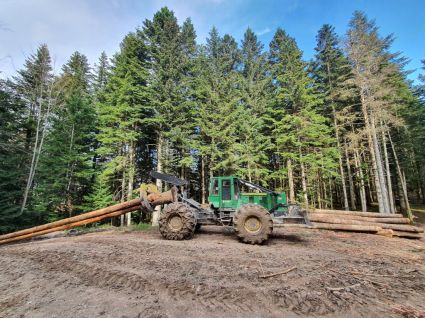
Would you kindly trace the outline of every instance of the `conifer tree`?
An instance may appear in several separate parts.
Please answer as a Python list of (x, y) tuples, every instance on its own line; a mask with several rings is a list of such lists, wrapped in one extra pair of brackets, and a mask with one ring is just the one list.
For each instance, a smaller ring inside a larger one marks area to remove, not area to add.
[(22, 115), (26, 113), (25, 105), (16, 95), (10, 87), (5, 81), (0, 80), (0, 205), (3, 207), (0, 211), (0, 233), (9, 232), (25, 224), (24, 222), (29, 221), (27, 215), (23, 216), (20, 212), (22, 197), (25, 187), (26, 176), (22, 168), (26, 161), (27, 157), (25, 149), (25, 130), (26, 118)]
[(390, 195), (386, 178), (384, 164), (381, 147), (381, 141), (378, 134), (381, 124), (379, 118), (382, 116), (387, 117), (391, 115), (391, 111), (385, 98), (388, 94), (388, 86), (386, 83), (388, 77), (393, 71), (393, 65), (390, 61), (397, 56), (388, 52), (388, 50), (393, 40), (392, 36), (381, 38), (378, 33), (378, 29), (374, 21), (370, 21), (363, 12), (356, 11), (353, 16), (349, 24), (349, 29), (347, 33), (347, 39), (346, 50), (351, 63), (355, 83), (359, 91), (362, 112), (372, 165), (379, 208), (380, 213), (392, 212)]
[(236, 41), (228, 35), (220, 37), (216, 28), (213, 28), (210, 33), (205, 50), (204, 54), (199, 61), (201, 70), (200, 79), (203, 90), (203, 99), (201, 103), (197, 120), (200, 131), (200, 151), (205, 160), (209, 163), (208, 167), (204, 167), (210, 176), (214, 174), (228, 174), (236, 170), (237, 166), (235, 158), (235, 151), (238, 109), (238, 105), (240, 98), (240, 94), (236, 89), (239, 78), (237, 71), (237, 66), (239, 62), (240, 53), (238, 49)]
[(56, 110), (50, 124), (52, 127), (46, 138), (45, 148), (40, 159), (39, 175), (35, 191), (34, 209), (41, 213), (49, 213), (51, 218), (70, 216), (81, 211), (81, 205), (84, 197), (90, 192), (93, 175), (94, 129), (96, 122), (94, 105), (90, 90), (90, 68), (86, 57), (77, 51), (71, 55), (69, 61), (62, 67), (62, 73), (58, 79), (57, 84), (61, 92), (61, 105)]
[(264, 183), (269, 172), (268, 167), (269, 162), (267, 152), (270, 148), (270, 141), (266, 133), (266, 129), (264, 121), (262, 117), (265, 114), (270, 92), (270, 81), (267, 75), (267, 62), (265, 54), (262, 51), (264, 46), (257, 40), (257, 36), (248, 28), (244, 35), (241, 51), (241, 73), (240, 86), (242, 106), (238, 110), (239, 114), (238, 119), (236, 151), (237, 165), (236, 173), (242, 177), (258, 183)]
[(27, 207), (28, 199), (30, 198), (32, 191), (40, 157), (43, 148), (46, 135), (48, 131), (51, 114), (56, 102), (57, 93), (54, 89), (53, 78), (50, 54), (47, 45), (43, 44), (37, 50), (37, 52), (26, 59), (23, 70), (18, 71), (18, 76), (14, 77), (14, 89), (27, 107), (24, 115), (26, 123), (25, 149), (30, 155), (22, 169), (26, 170), (27, 176), (26, 186), (24, 190), (21, 206), (21, 214)]
[[(132, 198), (136, 171), (136, 146), (144, 137), (142, 128), (148, 130), (152, 120), (153, 112), (150, 101), (151, 91), (148, 86), (148, 51), (140, 34), (130, 33), (125, 38), (121, 44), (120, 51), (114, 58), (110, 77), (102, 93), (102, 98), (98, 106), (99, 123), (97, 140), (101, 143), (98, 152), (103, 163), (103, 170), (97, 182), (97, 190), (105, 194), (107, 193), (106, 198), (116, 201), (124, 201)], [(94, 193), (94, 205), (99, 206), (98, 200), (105, 204), (105, 196)], [(131, 215), (127, 215), (127, 222), (131, 223)]]
[[(299, 198), (307, 205), (309, 204), (308, 194), (311, 190), (308, 182), (317, 176), (317, 171), (325, 172), (334, 170), (335, 150), (332, 145), (333, 139), (330, 135), (330, 129), (325, 118), (319, 114), (316, 109), (321, 102), (319, 95), (315, 92), (315, 88), (312, 81), (306, 71), (306, 66), (302, 59), (302, 53), (298, 48), (294, 39), (289, 36), (282, 29), (278, 29), (270, 45), (270, 61), (272, 65), (272, 74), (275, 87), (274, 102), (269, 109), (268, 119), (273, 128), (273, 138), (276, 151), (282, 161), (286, 162), (286, 169), (280, 167), (280, 174), (283, 170), (287, 173), (290, 201), (295, 202), (296, 184), (296, 172), (298, 172), (301, 182), (302, 194)], [(282, 179), (282, 174), (278, 175)]]
[[(176, 173), (184, 177), (186, 171), (191, 162), (189, 147), (191, 136), (193, 134), (194, 126), (192, 121), (194, 104), (188, 99), (190, 86), (188, 82), (191, 72), (193, 56), (195, 52), (195, 40), (196, 34), (190, 19), (186, 20), (180, 28), (177, 19), (172, 11), (165, 7), (155, 14), (152, 20), (146, 20), (143, 24), (143, 29), (138, 31), (144, 38), (149, 51), (150, 61), (150, 83), (153, 95), (152, 101), (155, 111), (155, 129), (157, 137), (157, 171), (165, 170), (170, 173)], [(162, 187), (160, 181), (157, 186)]]
[[(346, 108), (353, 104), (351, 100), (341, 91), (344, 84), (347, 85), (351, 77), (351, 70), (347, 59), (344, 55), (342, 50), (338, 45), (338, 39), (333, 27), (325, 23), (319, 31), (317, 36), (316, 57), (314, 64), (313, 76), (317, 84), (318, 90), (323, 94), (324, 102), (323, 114), (332, 118), (333, 127), (336, 141), (336, 147), (340, 150), (339, 163), (339, 173), (340, 173), (344, 207), (347, 211), (349, 208), (349, 204), (345, 169), (343, 164), (345, 151), (342, 142), (345, 128), (338, 119)], [(355, 197), (354, 190), (350, 182), (350, 193), (351, 209), (355, 210)]]

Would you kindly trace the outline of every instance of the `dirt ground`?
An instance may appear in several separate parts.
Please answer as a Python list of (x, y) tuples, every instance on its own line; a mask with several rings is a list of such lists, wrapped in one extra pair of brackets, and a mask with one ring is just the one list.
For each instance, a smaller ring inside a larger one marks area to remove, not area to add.
[[(240, 317), (425, 317), (425, 240), (412, 240), (371, 235), (291, 228), (277, 230), (267, 245), (253, 246), (239, 243), (228, 229), (217, 227), (204, 227), (191, 241), (165, 241), (155, 229), (143, 232), (108, 231), (69, 237), (52, 238), (0, 247), (0, 317), (61, 317)], [(260, 275), (280, 272), (295, 266), (296, 270), (269, 278), (260, 278)]]

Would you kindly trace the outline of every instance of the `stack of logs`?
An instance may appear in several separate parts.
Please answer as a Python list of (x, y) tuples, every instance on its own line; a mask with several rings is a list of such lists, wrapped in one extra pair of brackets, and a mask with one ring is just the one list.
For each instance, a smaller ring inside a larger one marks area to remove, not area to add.
[(0, 236), (0, 244), (8, 243), (30, 238), (41, 235), (47, 234), (52, 232), (61, 231), (80, 226), (100, 221), (106, 218), (115, 217), (133, 211), (140, 209), (141, 205), (141, 199), (135, 199), (130, 201), (118, 204), (87, 213), (64, 219), (58, 221), (35, 227), (11, 233)]
[(57, 231), (61, 231), (97, 222), (107, 218), (116, 217), (130, 212), (139, 210), (141, 209), (150, 211), (155, 206), (168, 203), (175, 201), (177, 196), (176, 189), (173, 187), (172, 189), (166, 192), (158, 193), (160, 192), (150, 193), (145, 190), (140, 198), (117, 204), (104, 208), (57, 221), (39, 226), (3, 235), (0, 235), (0, 244), (8, 243), (23, 240)]
[(424, 229), (410, 225), (410, 221), (408, 218), (404, 218), (401, 214), (392, 214), (369, 212), (346, 211), (338, 210), (329, 210), (317, 209), (309, 213), (309, 218), (313, 228), (317, 229), (336, 230), (371, 233), (391, 237), (393, 236), (418, 239), (423, 237)]

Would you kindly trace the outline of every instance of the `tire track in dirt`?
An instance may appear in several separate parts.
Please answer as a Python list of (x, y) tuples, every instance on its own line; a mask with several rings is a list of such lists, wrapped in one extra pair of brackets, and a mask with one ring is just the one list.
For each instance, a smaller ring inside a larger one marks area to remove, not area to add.
[[(38, 264), (41, 270), (68, 273), (79, 278), (82, 284), (104, 288), (108, 288), (118, 292), (123, 291), (130, 291), (138, 294), (143, 297), (144, 294), (154, 295), (159, 298), (161, 294), (166, 293), (172, 299), (177, 302), (189, 299), (194, 299), (206, 309), (211, 310), (220, 310), (226, 312), (250, 312), (261, 309), (263, 311), (269, 304), (258, 298), (256, 292), (245, 291), (241, 289), (229, 288), (221, 286), (195, 286), (184, 281), (171, 282), (163, 284), (154, 282), (151, 278), (146, 278), (134, 273), (119, 270), (96, 266), (90, 264), (75, 260), (75, 254), (66, 252), (57, 252), (43, 250), (45, 251), (9, 252), (17, 257), (29, 260)], [(253, 296), (259, 301), (252, 302)]]

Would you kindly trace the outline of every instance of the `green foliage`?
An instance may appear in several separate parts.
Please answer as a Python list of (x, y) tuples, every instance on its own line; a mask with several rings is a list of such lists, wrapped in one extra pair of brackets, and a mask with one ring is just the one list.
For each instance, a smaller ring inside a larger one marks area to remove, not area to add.
[[(191, 195), (197, 199), (204, 194), (210, 176), (235, 175), (277, 190), (292, 190), (294, 199), (322, 207), (343, 206), (342, 188), (349, 187), (353, 203), (367, 190), (369, 203), (376, 199), (375, 169), (369, 144), (372, 137), (369, 116), (373, 116), (376, 149), (383, 153), (382, 162), (387, 178), (381, 178), (380, 183), (394, 182), (394, 192), (399, 185), (395, 154), (409, 185), (409, 192), (424, 196), (425, 156), (424, 143), (425, 129), (425, 77), (421, 75), (422, 86), (414, 87), (406, 80), (405, 59), (389, 51), (393, 37), (380, 37), (376, 24), (360, 12), (355, 12), (345, 39), (345, 51), (333, 27), (325, 24), (318, 32), (315, 59), (307, 64), (294, 38), (278, 27), (267, 51), (251, 29), (247, 29), (240, 45), (228, 34), (221, 36), (213, 26), (204, 45), (197, 45), (195, 28), (189, 18), (180, 24), (173, 11), (165, 7), (124, 38), (117, 53), (111, 59), (103, 52), (92, 70), (84, 54), (74, 52), (58, 76), (53, 76), (49, 51), (45, 44), (25, 61), (24, 66), (11, 81), (0, 81), (0, 233), (103, 207), (132, 198), (141, 182), (151, 182), (148, 172), (160, 166), (165, 172), (190, 180)], [(397, 152), (383, 150), (390, 149), (390, 135)], [(145, 230), (149, 225), (139, 224), (134, 229)], [(389, 167), (384, 165), (385, 154)]]
[(89, 66), (86, 57), (78, 52), (75, 52), (64, 66), (63, 71), (57, 82), (58, 89), (62, 101), (60, 107), (56, 110), (55, 115), (51, 122), (52, 127), (46, 138), (45, 147), (40, 159), (39, 174), (35, 191), (37, 199), (34, 205), (34, 209), (41, 212), (48, 211), (52, 220), (59, 217), (72, 215), (81, 211), (80, 206), (85, 195), (90, 192), (93, 175), (93, 166), (94, 130), (96, 122), (94, 105), (89, 90)]
[(23, 136), (25, 125), (25, 117), (22, 116), (25, 110), (25, 106), (13, 92), (4, 81), (0, 81), (0, 207), (0, 233), (7, 232), (13, 230), (23, 221), (20, 212), (20, 204), (25, 183), (25, 175), (22, 170), (22, 166), (27, 156)]

